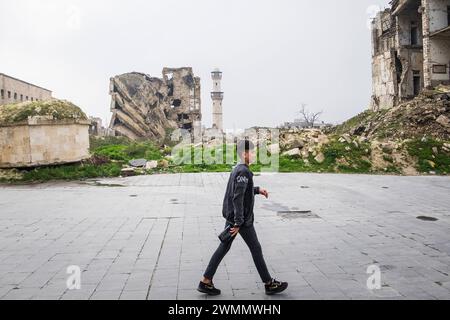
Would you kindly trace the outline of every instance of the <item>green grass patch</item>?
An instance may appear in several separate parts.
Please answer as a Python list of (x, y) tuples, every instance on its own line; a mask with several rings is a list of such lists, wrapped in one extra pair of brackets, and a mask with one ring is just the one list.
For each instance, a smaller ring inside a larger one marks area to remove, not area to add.
[[(409, 154), (417, 159), (417, 164), (416, 169), (420, 172), (424, 173), (428, 173), (432, 171), (438, 174), (446, 174), (450, 172), (450, 155), (442, 150), (443, 142), (429, 138), (425, 140), (419, 139), (415, 139), (410, 141), (406, 143), (407, 150)], [(438, 153), (434, 155), (433, 148), (437, 148)]]
[(393, 163), (394, 161), (393, 157), (389, 155), (383, 155), (383, 160), (390, 163)]
[[(90, 178), (109, 177), (116, 177), (120, 175), (123, 164), (133, 159), (143, 158), (149, 160), (161, 160), (175, 149), (169, 146), (161, 150), (151, 142), (134, 142), (125, 138), (110, 137), (102, 139), (91, 138), (91, 147), (92, 159), (83, 163), (57, 166), (42, 167), (31, 170), (20, 170), (23, 177), (19, 182), (59, 180), (81, 180)], [(319, 150), (324, 156), (324, 162), (318, 163), (312, 154), (306, 160), (299, 156), (279, 156), (279, 171), (283, 173), (296, 172), (351, 173), (373, 173), (370, 159), (370, 143), (364, 143), (356, 144), (338, 141), (339, 135), (330, 136), (330, 142)], [(224, 144), (217, 148), (208, 148), (191, 146), (185, 147), (189, 157), (181, 162), (183, 154), (174, 152), (174, 159), (169, 162), (169, 167), (158, 167), (146, 173), (151, 174), (180, 173), (221, 172), (230, 172), (238, 160), (236, 153), (236, 146)], [(442, 142), (431, 140), (424, 142), (420, 140), (413, 140), (407, 145), (409, 153), (418, 159), (418, 171), (423, 172), (433, 171), (445, 174), (450, 172), (450, 163), (449, 154), (442, 151)], [(383, 158), (390, 164), (385, 172), (399, 174), (400, 170), (395, 166), (391, 153), (386, 149)], [(256, 173), (269, 166), (256, 163), (251, 165), (251, 170)], [(433, 147), (437, 147), (441, 151), (433, 157)], [(226, 163), (230, 161), (229, 154), (232, 150), (232, 165)], [(436, 164), (433, 169), (430, 161)]]
[[(356, 173), (370, 173), (372, 165), (367, 158), (370, 154), (365, 151), (367, 150), (371, 151), (369, 143), (360, 143), (357, 147), (353, 144), (343, 143), (339, 142), (336, 138), (331, 140), (329, 144), (324, 146), (322, 150), (326, 160), (321, 164), (324, 170), (331, 172)], [(318, 163), (314, 160), (313, 160), (316, 164)]]
[(402, 172), (399, 168), (394, 165), (390, 164), (392, 165), (387, 166), (387, 169), (386, 167), (385, 173), (396, 174), (401, 174)]
[(279, 162), (280, 168), (280, 172), (284, 173), (297, 172), (313, 172), (314, 170), (315, 169), (308, 164), (302, 159), (297, 157), (287, 156), (280, 156), (280, 160)]
[(91, 152), (92, 152), (101, 147), (109, 146), (124, 145), (129, 145), (134, 142), (125, 137), (118, 137), (112, 136), (102, 137), (98, 137), (90, 135), (90, 148)]
[(90, 178), (107, 177), (114, 177), (119, 176), (122, 166), (118, 163), (111, 163), (100, 165), (84, 164), (79, 164), (45, 167), (41, 167), (28, 171), (23, 171), (23, 177), (21, 181), (28, 182), (32, 181), (43, 182), (53, 180), (81, 180)]
[(101, 156), (106, 157), (112, 160), (122, 161), (127, 162), (134, 159), (159, 160), (163, 159), (163, 152), (158, 149), (153, 143), (149, 142), (134, 142), (127, 144), (122, 144), (102, 145), (94, 149), (91, 149), (93, 154), (96, 156)]

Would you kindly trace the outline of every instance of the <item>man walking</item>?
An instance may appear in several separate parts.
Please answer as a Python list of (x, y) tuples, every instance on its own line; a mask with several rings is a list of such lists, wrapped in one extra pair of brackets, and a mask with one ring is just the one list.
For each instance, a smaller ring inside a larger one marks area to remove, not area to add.
[(288, 288), (288, 283), (278, 281), (272, 278), (267, 268), (254, 226), (254, 214), (253, 212), (255, 195), (259, 194), (268, 198), (268, 191), (258, 187), (254, 187), (253, 180), (253, 175), (248, 166), (253, 162), (254, 156), (254, 144), (248, 140), (243, 140), (238, 145), (238, 154), (241, 161), (233, 170), (230, 176), (227, 187), (223, 205), (223, 215), (226, 220), (225, 227), (231, 226), (230, 232), (232, 236), (231, 240), (221, 243), (213, 255), (205, 272), (203, 280), (200, 283), (197, 290), (208, 295), (220, 295), (221, 291), (214, 286), (213, 279), (219, 265), (230, 249), (235, 237), (240, 234), (250, 249), (255, 264), (262, 280), (265, 284), (265, 292), (269, 295), (280, 293)]

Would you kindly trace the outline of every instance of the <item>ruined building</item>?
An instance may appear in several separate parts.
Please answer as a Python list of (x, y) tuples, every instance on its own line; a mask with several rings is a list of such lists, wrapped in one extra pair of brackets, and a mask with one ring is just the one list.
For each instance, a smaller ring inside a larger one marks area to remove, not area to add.
[(200, 78), (194, 76), (192, 68), (163, 68), (163, 78), (157, 78), (141, 73), (134, 72), (120, 75), (110, 79), (110, 92), (112, 99), (111, 110), (113, 114), (109, 128), (115, 130), (116, 135), (125, 136), (134, 140), (143, 138), (159, 141), (163, 140), (169, 131), (177, 128), (186, 129), (192, 131), (195, 127), (200, 130), (202, 117), (201, 108), (201, 93)]
[(89, 119), (90, 123), (89, 132), (90, 135), (100, 137), (113, 136), (114, 134), (113, 130), (104, 127), (103, 124), (103, 120), (100, 118), (91, 116)]
[(416, 96), (425, 88), (431, 88), (441, 84), (450, 84), (450, 0), (392, 0), (390, 8), (380, 12), (372, 22), (372, 51), (373, 93), (371, 107), (375, 110), (392, 107), (403, 101), (408, 100)]

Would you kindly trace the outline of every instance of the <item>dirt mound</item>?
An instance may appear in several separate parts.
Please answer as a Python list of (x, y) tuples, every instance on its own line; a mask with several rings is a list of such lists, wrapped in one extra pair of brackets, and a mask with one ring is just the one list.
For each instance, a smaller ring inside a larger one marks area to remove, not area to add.
[(56, 120), (74, 119), (87, 120), (87, 116), (79, 107), (68, 101), (55, 99), (46, 101), (24, 102), (22, 103), (0, 106), (0, 124), (12, 124), (21, 122), (26, 120), (30, 117), (40, 116), (41, 117), (50, 117)]
[(421, 174), (440, 174), (447, 175), (450, 171), (450, 86), (440, 86), (433, 90), (426, 90), (419, 97), (390, 109), (383, 110), (376, 112), (368, 110), (358, 115), (338, 126), (322, 132), (303, 130), (298, 133), (291, 131), (282, 132), (280, 142), (282, 154), (291, 157), (295, 156), (307, 164), (315, 165), (315, 169), (336, 172), (384, 173), (412, 175)]

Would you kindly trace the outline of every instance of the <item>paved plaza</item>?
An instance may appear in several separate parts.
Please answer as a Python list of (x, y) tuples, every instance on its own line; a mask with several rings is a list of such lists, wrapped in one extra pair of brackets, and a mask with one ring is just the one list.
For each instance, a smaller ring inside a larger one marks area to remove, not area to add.
[[(205, 173), (144, 176), (69, 183), (52, 183), (24, 186), (0, 186), (0, 299), (295, 299), (450, 299), (450, 177), (415, 177), (309, 174), (284, 174), (255, 176), (255, 183), (270, 190), (270, 199), (257, 198), (255, 208), (256, 228), (270, 272), (277, 279), (290, 282), (288, 290), (280, 296), (266, 296), (249, 251), (241, 237), (236, 240), (219, 268), (214, 282), (222, 291), (222, 296), (213, 298), (197, 293), (196, 288), (210, 258), (219, 243), (217, 236), (225, 226), (220, 210), (229, 173)], [(81, 271), (81, 290), (68, 290), (67, 283), (69, 266), (78, 266)], [(373, 265), (381, 269), (381, 290), (369, 290), (367, 268)]]

